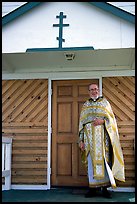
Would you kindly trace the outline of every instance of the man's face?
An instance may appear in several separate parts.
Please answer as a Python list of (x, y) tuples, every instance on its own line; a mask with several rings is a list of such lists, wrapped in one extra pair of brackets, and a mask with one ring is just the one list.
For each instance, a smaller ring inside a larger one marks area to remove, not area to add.
[(95, 98), (96, 99), (99, 95), (99, 89), (97, 85), (95, 84), (93, 84), (89, 86), (89, 94), (90, 98)]

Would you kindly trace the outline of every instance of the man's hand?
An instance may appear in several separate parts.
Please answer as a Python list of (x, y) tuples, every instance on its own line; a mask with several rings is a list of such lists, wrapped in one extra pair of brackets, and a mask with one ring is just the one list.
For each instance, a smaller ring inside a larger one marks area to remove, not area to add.
[(82, 151), (86, 150), (85, 149), (85, 145), (81, 140), (79, 143), (79, 147), (81, 150)]
[(104, 122), (104, 120), (102, 119), (95, 119), (93, 122), (93, 126), (102, 125)]

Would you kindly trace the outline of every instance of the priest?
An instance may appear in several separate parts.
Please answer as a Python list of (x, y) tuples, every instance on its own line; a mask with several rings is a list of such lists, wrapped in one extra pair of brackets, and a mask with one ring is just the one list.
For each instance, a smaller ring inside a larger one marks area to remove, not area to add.
[(81, 153), (82, 162), (86, 165), (88, 174), (89, 187), (89, 191), (86, 193), (85, 197), (97, 196), (97, 192), (101, 190), (101, 192), (104, 197), (111, 198), (111, 193), (106, 189), (109, 187), (116, 188), (116, 179), (122, 182), (126, 182), (125, 181), (124, 160), (120, 142), (119, 137), (118, 129), (115, 117), (112, 109), (110, 104), (106, 98), (100, 95), (99, 88), (97, 84), (90, 84), (88, 88), (90, 98), (84, 103), (80, 114), (79, 127), (79, 140), (78, 142)]

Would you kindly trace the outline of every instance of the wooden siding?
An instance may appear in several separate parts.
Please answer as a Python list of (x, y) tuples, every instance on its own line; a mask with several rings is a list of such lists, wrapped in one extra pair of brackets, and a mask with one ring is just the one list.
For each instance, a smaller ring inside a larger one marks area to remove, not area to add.
[(2, 83), (2, 136), (10, 136), (13, 138), (12, 155), (12, 184), (47, 184), (47, 152), (48, 130), (48, 80), (38, 80), (3, 80)]
[(135, 186), (135, 148), (134, 150), (135, 144), (135, 77), (111, 77), (107, 78), (103, 78), (103, 95), (108, 99), (112, 106), (115, 115), (117, 120), (120, 138), (122, 148), (124, 157), (125, 164), (125, 168), (126, 182), (124, 183), (116, 182), (121, 186), (130, 187)]
[[(12, 161), (12, 184), (47, 184), (47, 158), (48, 124), (48, 81), (40, 79), (41, 80), (2, 80), (2, 136), (10, 136), (13, 138)], [(118, 183), (119, 186), (131, 187), (135, 185), (135, 115), (135, 77), (108, 77), (103, 79), (103, 95), (109, 100), (111, 104), (117, 120), (120, 137), (121, 144), (123, 151), (125, 163), (126, 183)]]

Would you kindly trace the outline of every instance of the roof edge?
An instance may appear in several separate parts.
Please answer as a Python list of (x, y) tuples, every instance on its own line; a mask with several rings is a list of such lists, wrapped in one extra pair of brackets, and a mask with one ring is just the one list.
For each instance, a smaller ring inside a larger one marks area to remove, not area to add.
[[(99, 8), (111, 13), (112, 14), (125, 20), (131, 23), (135, 24), (135, 15), (131, 14), (128, 12), (114, 6), (115, 5), (110, 5), (109, 3), (103, 2), (86, 2), (89, 3)], [(29, 2), (21, 6), (13, 11), (2, 17), (2, 26), (3, 26), (20, 16), (24, 14), (26, 12), (42, 3), (46, 3), (44, 2)]]
[(21, 6), (13, 11), (9, 13), (3, 17), (2, 18), (2, 26), (8, 23), (18, 17), (25, 13), (31, 9), (37, 6), (41, 3), (44, 3), (42, 2), (29, 2)]
[(69, 51), (84, 50), (94, 50), (94, 47), (90, 46), (85, 46), (83, 47), (70, 47), (56, 48), (52, 47), (54, 48), (29, 48), (25, 51), (28, 52), (39, 52), (54, 51)]
[(131, 23), (135, 24), (135, 15), (121, 9), (115, 6), (105, 2), (88, 2), (91, 4), (99, 8), (111, 13), (111, 14), (115, 14), (114, 15), (123, 19)]

